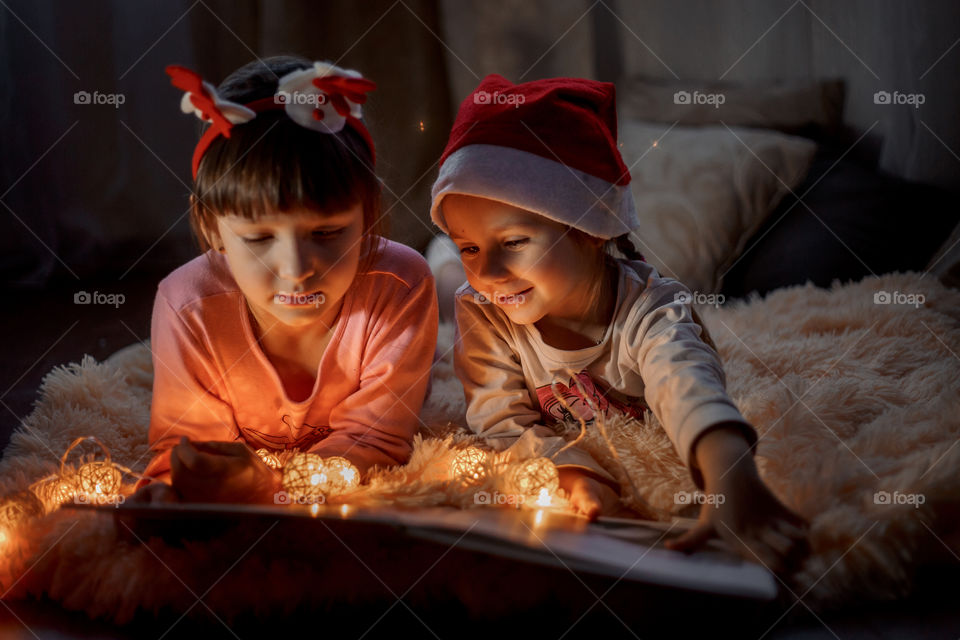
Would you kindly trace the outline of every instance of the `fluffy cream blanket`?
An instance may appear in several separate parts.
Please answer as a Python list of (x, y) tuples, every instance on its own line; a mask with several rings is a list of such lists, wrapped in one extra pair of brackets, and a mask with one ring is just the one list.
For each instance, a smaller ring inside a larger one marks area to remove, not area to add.
[[(810, 520), (811, 555), (792, 580), (794, 592), (811, 608), (822, 610), (869, 599), (889, 599), (908, 593), (915, 570), (922, 564), (950, 559), (960, 497), (960, 394), (960, 293), (920, 274), (895, 274), (824, 290), (809, 286), (778, 290), (765, 299), (700, 310), (725, 362), (729, 394), (761, 435), (756, 458), (763, 478), (784, 502)], [(44, 380), (35, 409), (13, 436), (0, 465), (1, 489), (9, 493), (56, 469), (56, 459), (75, 437), (94, 435), (109, 447), (115, 461), (140, 469), (146, 462), (152, 371), (148, 347), (134, 344), (100, 364), (91, 359), (56, 368)], [(176, 606), (174, 590), (160, 589), (151, 550), (116, 544), (110, 521), (53, 514), (37, 522), (32, 537), (43, 557), (22, 559), (32, 569), (12, 593), (44, 594), (70, 607), (123, 622), (137, 610)], [(441, 327), (440, 351), (447, 356), (434, 366), (430, 395), (421, 415), (426, 426), (417, 438), (413, 455), (407, 466), (379, 472), (354, 502), (473, 506), (472, 492), (462, 492), (437, 476), (437, 464), (448, 465), (458, 445), (471, 438), (463, 428), (463, 398), (450, 358), (452, 327)], [(612, 423), (606, 429), (624, 464), (616, 463), (602, 438), (590, 431), (583, 444), (621, 481), (625, 503), (642, 514), (644, 502), (662, 514), (679, 512), (673, 494), (695, 488), (655, 418), (648, 423)], [(236, 587), (221, 606), (243, 609), (245, 589)], [(182, 557), (178, 572), (190, 573), (190, 561)], [(243, 571), (229, 580), (243, 584)], [(880, 304), (886, 292), (893, 303)]]

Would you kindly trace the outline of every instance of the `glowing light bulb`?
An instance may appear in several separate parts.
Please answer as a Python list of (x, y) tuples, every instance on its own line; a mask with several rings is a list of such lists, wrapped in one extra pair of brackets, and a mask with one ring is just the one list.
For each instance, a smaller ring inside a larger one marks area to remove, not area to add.
[(541, 457), (527, 460), (520, 464), (514, 471), (512, 475), (512, 482), (515, 490), (518, 494), (538, 500), (542, 494), (542, 490), (546, 490), (548, 496), (556, 491), (559, 487), (559, 474), (553, 462), (547, 458)]
[(551, 492), (546, 487), (540, 488), (539, 494), (534, 504), (541, 507), (548, 507), (552, 506), (552, 501)]
[(265, 448), (259, 448), (256, 452), (262, 461), (269, 467), (273, 469), (280, 469), (282, 465), (281, 465), (279, 457), (277, 454), (270, 450)]
[(455, 456), (451, 465), (451, 474), (454, 479), (465, 485), (474, 485), (479, 484), (487, 477), (487, 466), (488, 456), (487, 452), (476, 447), (471, 446), (462, 450)]

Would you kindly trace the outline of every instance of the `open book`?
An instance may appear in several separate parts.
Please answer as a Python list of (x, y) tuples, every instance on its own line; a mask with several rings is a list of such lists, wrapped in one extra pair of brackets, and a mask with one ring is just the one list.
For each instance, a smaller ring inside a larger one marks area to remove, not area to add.
[[(64, 508), (100, 510), (150, 519), (171, 520), (188, 525), (190, 521), (229, 520), (256, 518), (304, 519), (304, 526), (320, 526), (320, 521), (334, 529), (339, 521), (349, 520), (352, 527), (369, 527), (370, 535), (403, 535), (469, 550), (551, 567), (565, 567), (578, 573), (594, 574), (620, 580), (756, 600), (772, 600), (777, 594), (776, 578), (762, 566), (742, 560), (718, 540), (711, 540), (705, 549), (689, 554), (663, 548), (663, 542), (687, 529), (695, 521), (679, 518), (670, 523), (616, 518), (601, 518), (592, 523), (581, 517), (550, 509), (533, 510), (486, 506), (467, 510), (445, 507), (406, 509), (386, 507), (363, 508), (346, 505), (278, 506), (207, 504), (179, 504), (99, 506), (67, 504)], [(190, 527), (177, 527), (188, 536)]]

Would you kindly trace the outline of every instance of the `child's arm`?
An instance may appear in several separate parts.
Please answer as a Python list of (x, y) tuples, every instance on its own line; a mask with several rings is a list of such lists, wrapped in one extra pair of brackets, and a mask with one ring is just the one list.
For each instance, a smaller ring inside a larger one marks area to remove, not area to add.
[(755, 561), (754, 551), (772, 569), (781, 570), (803, 547), (803, 520), (784, 507), (770, 492), (759, 477), (753, 459), (757, 435), (726, 393), (724, 372), (718, 354), (700, 339), (700, 327), (693, 319), (688, 289), (677, 281), (654, 279), (641, 297), (636, 313), (637, 322), (625, 330), (625, 344), (638, 363), (645, 386), (645, 398), (675, 445), (682, 460), (687, 464), (695, 484), (713, 498), (701, 507), (700, 525), (672, 543), (675, 549), (689, 549), (703, 542), (714, 532), (733, 544), (745, 557)]
[(365, 475), (370, 468), (376, 465), (387, 467), (403, 464), (410, 458), (413, 438), (420, 424), (419, 413), (425, 397), (436, 347), (438, 320), (437, 301), (433, 278), (422, 259), (415, 266), (416, 283), (409, 288), (398, 279), (376, 292), (376, 298), (355, 304), (368, 304), (372, 308), (371, 321), (365, 340), (359, 388), (330, 411), (331, 434), (309, 450), (323, 456), (342, 456), (348, 459)]
[(240, 437), (230, 405), (221, 397), (225, 394), (217, 369), (202, 342), (170, 305), (163, 293), (158, 291), (154, 305), (151, 324), (151, 348), (154, 366), (154, 377), (149, 436), (150, 447), (154, 455), (144, 472), (145, 478), (138, 483), (138, 489), (153, 480), (169, 483), (171, 479), (170, 453), (172, 449), (184, 436), (194, 441), (233, 441)]
[(760, 562), (778, 574), (789, 569), (807, 552), (806, 537), (807, 523), (799, 516), (784, 506), (769, 490), (759, 477), (748, 443), (737, 424), (720, 424), (705, 432), (694, 445), (694, 463), (701, 470), (706, 494), (713, 498), (702, 504), (698, 524), (681, 536), (666, 543), (668, 547), (677, 550), (688, 550), (700, 545), (713, 535), (718, 535), (747, 559)]
[[(519, 460), (541, 456), (550, 457), (568, 442), (549, 428), (539, 423), (541, 414), (533, 405), (518, 356), (498, 332), (510, 330), (505, 326), (494, 326), (497, 318), (481, 310), (477, 305), (459, 298), (456, 302), (457, 336), (455, 343), (455, 369), (464, 387), (467, 406), (467, 423), (474, 432), (484, 437), (488, 444), (498, 451), (508, 451), (511, 457)], [(560, 471), (561, 487), (571, 495), (571, 500), (576, 508), (591, 517), (614, 510), (619, 502), (617, 482), (587, 452), (577, 447), (570, 447), (553, 460)]]

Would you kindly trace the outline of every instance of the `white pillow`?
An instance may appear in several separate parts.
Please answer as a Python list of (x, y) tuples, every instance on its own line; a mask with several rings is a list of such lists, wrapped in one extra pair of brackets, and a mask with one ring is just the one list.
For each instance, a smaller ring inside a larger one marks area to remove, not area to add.
[(622, 155), (632, 174), (631, 186), (641, 223), (633, 238), (644, 257), (663, 275), (678, 279), (693, 291), (706, 294), (718, 292), (722, 285), (722, 275), (742, 253), (746, 244), (787, 192), (795, 188), (806, 176), (817, 146), (807, 139), (765, 130), (720, 126), (684, 127), (626, 119), (621, 122), (619, 136)]

